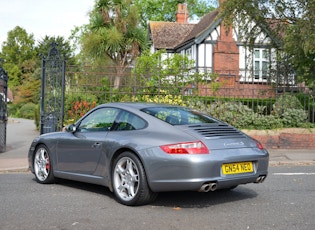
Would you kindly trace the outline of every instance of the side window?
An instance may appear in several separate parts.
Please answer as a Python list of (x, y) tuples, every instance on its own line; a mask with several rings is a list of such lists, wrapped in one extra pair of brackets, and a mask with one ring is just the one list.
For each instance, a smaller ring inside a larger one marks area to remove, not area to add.
[(105, 131), (109, 131), (113, 124), (120, 110), (115, 108), (101, 108), (97, 110), (96, 110), (83, 119), (80, 124), (78, 128), (78, 131), (83, 132), (88, 132)]
[(133, 114), (126, 111), (123, 111), (119, 116), (116, 121), (116, 127), (115, 129), (120, 131), (125, 130), (135, 130), (144, 128), (146, 126), (146, 122), (144, 120), (137, 116)]

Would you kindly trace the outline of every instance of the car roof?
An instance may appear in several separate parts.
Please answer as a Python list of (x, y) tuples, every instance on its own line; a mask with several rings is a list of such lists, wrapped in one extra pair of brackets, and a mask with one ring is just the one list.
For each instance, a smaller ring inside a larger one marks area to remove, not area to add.
[(99, 107), (112, 106), (122, 108), (128, 108), (137, 109), (139, 110), (144, 108), (155, 107), (181, 107), (177, 105), (164, 104), (162, 103), (152, 103), (134, 102), (111, 102), (113, 103), (108, 103), (99, 105)]

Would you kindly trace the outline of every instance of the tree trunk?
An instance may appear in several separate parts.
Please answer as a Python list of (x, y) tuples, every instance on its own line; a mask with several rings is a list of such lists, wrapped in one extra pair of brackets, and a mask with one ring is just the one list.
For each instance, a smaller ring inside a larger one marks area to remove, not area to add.
[(118, 66), (117, 68), (116, 66), (116, 74), (114, 82), (114, 89), (119, 89), (120, 87), (121, 82), (121, 78), (123, 74), (123, 68), (122, 68)]

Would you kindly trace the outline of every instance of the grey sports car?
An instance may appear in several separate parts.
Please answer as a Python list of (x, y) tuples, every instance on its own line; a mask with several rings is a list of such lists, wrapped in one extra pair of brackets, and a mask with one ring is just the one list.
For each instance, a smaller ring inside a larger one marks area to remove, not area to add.
[(107, 186), (115, 195), (118, 202), (131, 206), (147, 204), (155, 199), (158, 192), (171, 191), (182, 191), (186, 190), (204, 192), (213, 191), (219, 189), (232, 189), (241, 184), (263, 182), (268, 173), (269, 155), (267, 150), (258, 142), (235, 128), (208, 115), (185, 107), (161, 104), (137, 103), (110, 103), (101, 105), (91, 110), (74, 124), (66, 127), (64, 131), (44, 134), (35, 139), (30, 146), (28, 157), (30, 170), (35, 174), (37, 182), (44, 184), (54, 182), (55, 178), (62, 178)]

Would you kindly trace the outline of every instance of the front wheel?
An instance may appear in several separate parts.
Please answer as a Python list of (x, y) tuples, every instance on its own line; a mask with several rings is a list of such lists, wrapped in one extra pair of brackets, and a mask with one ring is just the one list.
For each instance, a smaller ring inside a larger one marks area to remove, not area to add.
[(157, 196), (157, 194), (151, 191), (148, 185), (146, 175), (143, 167), (141, 162), (133, 153), (129, 152), (124, 152), (117, 157), (114, 161), (112, 174), (113, 188), (117, 201), (125, 205), (133, 206), (146, 204), (153, 201)]
[(44, 184), (53, 183), (55, 179), (53, 173), (50, 155), (49, 151), (45, 145), (40, 145), (36, 150), (33, 162), (34, 173), (36, 178), (37, 182)]

